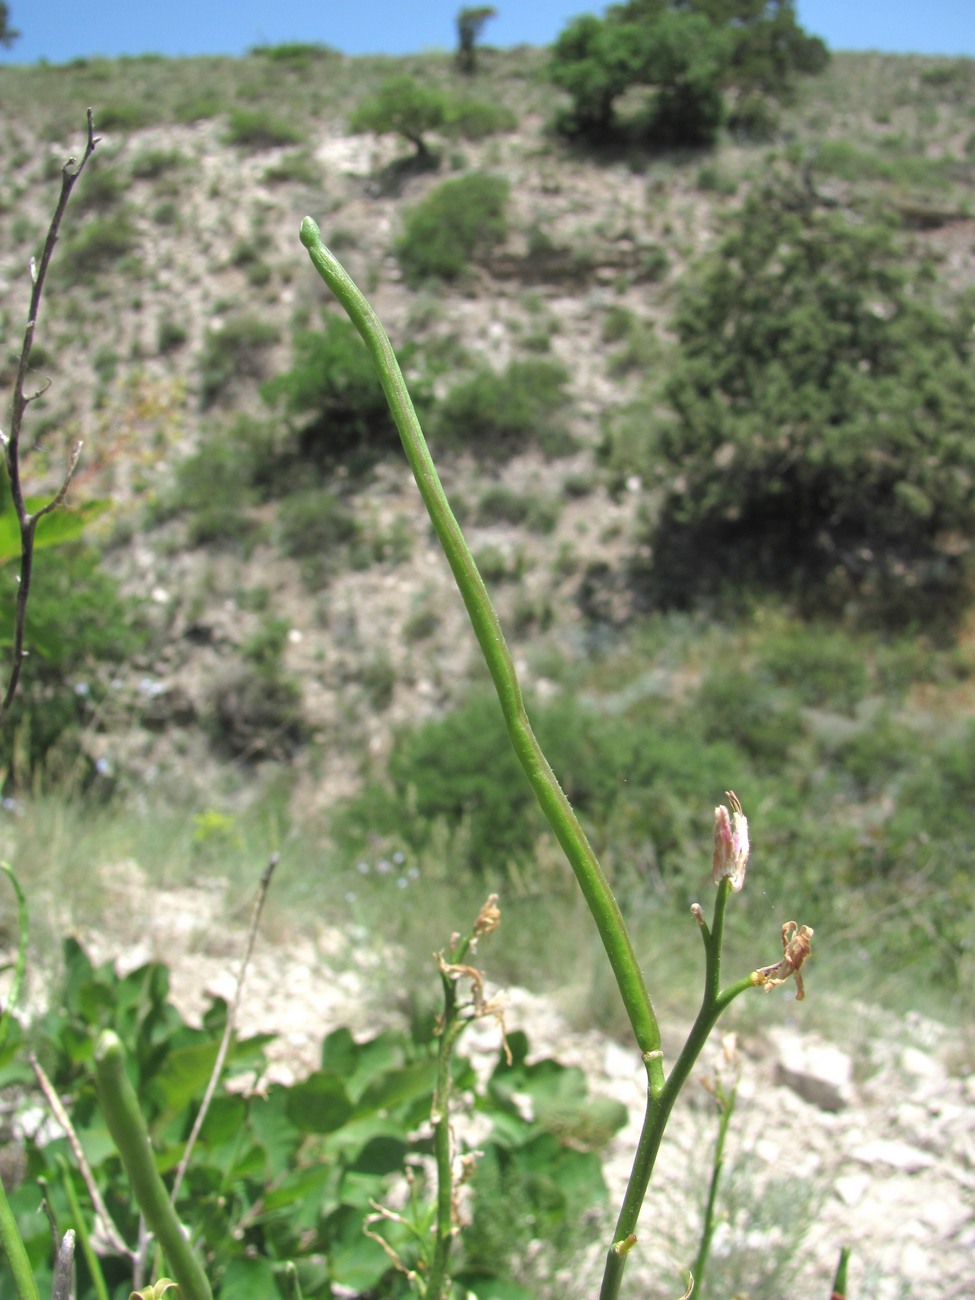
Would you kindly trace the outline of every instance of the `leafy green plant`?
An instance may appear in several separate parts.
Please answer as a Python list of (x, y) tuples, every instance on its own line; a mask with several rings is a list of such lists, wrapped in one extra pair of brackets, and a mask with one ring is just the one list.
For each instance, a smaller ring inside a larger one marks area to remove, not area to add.
[[(234, 1041), (184, 1175), (176, 1210), (189, 1223), (220, 1300), (236, 1294), (287, 1297), (286, 1267), (295, 1264), (304, 1296), (328, 1296), (335, 1285), (405, 1294), (389, 1256), (369, 1234), (373, 1203), (385, 1202), (404, 1161), (418, 1161), (432, 1149), (430, 1139), (417, 1136), (437, 1077), (444, 1036), (432, 1037), (430, 1021), (417, 1021), (411, 1033), (388, 1031), (359, 1043), (346, 1028), (333, 1031), (322, 1044), (319, 1068), (300, 1083), (242, 1092), (236, 1081), (264, 1067), (268, 1034)], [(97, 1082), (111, 1116), (127, 1088), (129, 1121), (144, 1126), (146, 1138), (132, 1141), (124, 1128), (116, 1136), (125, 1157), (151, 1146), (164, 1176), (175, 1165), (211, 1074), (229, 1006), (212, 999), (198, 1029), (188, 1026), (170, 1001), (166, 965), (152, 962), (120, 977), (110, 962), (95, 967), (75, 940), (65, 941), (63, 985), (52, 1008), (31, 1029), (32, 1047), (51, 1084), (58, 1092), (89, 1160), (90, 1182), (66, 1170), (71, 1157), (64, 1135), (38, 1137), (27, 1144), (27, 1176), (9, 1198), (13, 1217), (24, 1238), (31, 1267), (42, 1288), (49, 1283), (47, 1223), (35, 1213), (42, 1194), (37, 1179), (46, 1179), (50, 1208), (58, 1224), (83, 1230), (93, 1188), (111, 1213), (112, 1241), (136, 1243), (137, 1211), (95, 1099)], [(581, 1215), (606, 1197), (596, 1152), (624, 1121), (622, 1106), (588, 1102), (581, 1074), (548, 1059), (526, 1066), (527, 1040), (511, 1035), (512, 1061), (500, 1061), (477, 1107), (490, 1127), (483, 1159), (507, 1169), (503, 1193), (531, 1206), (550, 1188), (570, 1185), (577, 1194), (557, 1208), (547, 1199), (549, 1218), (536, 1232), (544, 1241), (568, 1240)], [(514, 1250), (513, 1241), (487, 1259), (464, 1251), (461, 1268), (482, 1278), (506, 1278)], [(101, 1254), (102, 1283), (113, 1290), (132, 1277), (131, 1255)], [(472, 1088), (474, 1073), (451, 1044), (446, 1064), (452, 1090)], [(81, 1266), (78, 1300), (96, 1296), (95, 1279)], [(531, 1097), (534, 1119), (525, 1121), (514, 1097)], [(481, 1215), (498, 1214), (502, 1205), (485, 1195)], [(393, 1234), (393, 1242), (407, 1258), (411, 1243)], [(430, 1202), (418, 1175), (419, 1210)], [(31, 1073), (20, 1068), (17, 1077), (26, 1084)], [(467, 1023), (462, 999), (456, 1011)], [(0, 1297), (11, 1294), (0, 1280)]]
[[(811, 952), (812, 929), (790, 920), (782, 929), (782, 957), (723, 988), (720, 968), (728, 897), (743, 887), (749, 852), (748, 824), (738, 799), (729, 793), (729, 806), (715, 808), (713, 870), (716, 898), (710, 926), (699, 904), (691, 906), (705, 947), (705, 985), (697, 1018), (671, 1071), (665, 1073), (659, 1027), (632, 940), (607, 879), (580, 822), (546, 758), (527, 713), (518, 678), (496, 612), (445, 495), (389, 340), (365, 298), (322, 242), (318, 227), (306, 217), (300, 235), (320, 276), (339, 299), (369, 347), (424, 503), (465, 603), (500, 703), (510, 743), (543, 813), (565, 853), (599, 935), (647, 1071), (648, 1089), (644, 1126), (627, 1189), (606, 1258), (600, 1300), (617, 1300), (628, 1254), (636, 1242), (635, 1228), (671, 1110), (721, 1012), (740, 994), (753, 987), (772, 988), (794, 978), (800, 1000), (803, 995), (801, 968)], [(437, 1230), (440, 1237), (450, 1229), (450, 1204), (439, 1179)], [(445, 1287), (432, 1299), (441, 1300)]]
[(429, 279), (454, 280), (462, 274), (473, 257), (488, 250), (504, 240), (508, 229), (505, 214), (510, 185), (503, 178), (482, 173), (473, 173), (444, 183), (429, 193), (424, 201), (406, 214), (403, 233), (396, 245), (397, 256), (407, 282), (414, 287)]
[(567, 390), (568, 372), (561, 364), (541, 357), (511, 362), (503, 372), (496, 372), (486, 367), (452, 387), (433, 412), (432, 429), (441, 445), (462, 449), (486, 460), (503, 459), (531, 446), (540, 448), (549, 456), (565, 455), (574, 445), (564, 429), (562, 418), (569, 401)]

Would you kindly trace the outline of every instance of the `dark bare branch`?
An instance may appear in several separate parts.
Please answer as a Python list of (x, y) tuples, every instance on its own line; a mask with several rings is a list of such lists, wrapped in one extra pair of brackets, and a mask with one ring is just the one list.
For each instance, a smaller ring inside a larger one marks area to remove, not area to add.
[(21, 561), (16, 606), (11, 671), (6, 691), (0, 706), (0, 729), (4, 725), (17, 689), (26, 652), (24, 643), (27, 609), (31, 583), (35, 534), (37, 520), (63, 503), (80, 455), (81, 443), (76, 447), (60, 489), (53, 499), (33, 516), (27, 509), (21, 474), (21, 434), (25, 410), (40, 393), (25, 394), (25, 386), (47, 272), (58, 240), (62, 219), (74, 185), (82, 173), (98, 142), (94, 134), (93, 113), (89, 107), (87, 114), (87, 138), (85, 150), (80, 163), (71, 157), (62, 169), (61, 191), (38, 264), (32, 257), (30, 267), (32, 287), (28, 317), (13, 392), (9, 435), (1, 435), (13, 506), (17, 515), (21, 536)]

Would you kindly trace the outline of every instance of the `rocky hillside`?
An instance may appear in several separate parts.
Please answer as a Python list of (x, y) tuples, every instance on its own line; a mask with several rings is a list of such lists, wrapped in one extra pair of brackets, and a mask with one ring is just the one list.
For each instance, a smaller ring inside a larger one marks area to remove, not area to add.
[[(222, 443), (229, 473), (242, 415), (281, 426), (283, 411), (260, 401), (260, 384), (293, 364), (293, 332), (332, 309), (295, 236), (306, 211), (370, 294), (396, 345), (413, 345), (412, 366), (432, 410), (460, 377), (527, 361), (566, 367), (569, 399), (557, 417), (568, 438), (555, 456), (529, 443), (498, 460), (450, 451), (443, 459), (447, 486), (494, 587), (531, 685), (545, 691), (546, 647), (577, 656), (630, 613), (623, 563), (637, 548), (634, 523), (646, 499), (639, 476), (613, 477), (595, 463), (607, 416), (667, 366), (668, 322), (686, 266), (721, 238), (730, 213), (786, 152), (820, 163), (817, 183), (840, 202), (865, 193), (903, 214), (955, 293), (975, 276), (975, 224), (971, 221), (972, 125), (962, 101), (971, 71), (967, 62), (838, 55), (828, 72), (805, 85), (771, 141), (726, 141), (706, 155), (575, 152), (548, 131), (553, 99), (541, 76), (543, 52), (489, 53), (478, 78), (459, 78), (446, 57), (357, 61), (305, 46), (283, 59), (266, 50), (242, 60), (83, 62), (64, 68), (5, 68), (0, 75), (8, 122), (2, 147), (9, 184), (0, 219), (0, 295), (8, 380), (26, 296), (26, 268), (53, 204), (61, 162), (81, 147), (85, 105), (91, 102), (102, 141), (68, 215), (38, 333), (35, 380), (47, 390), (31, 411), (35, 479), (56, 473), (68, 443), (86, 441), (76, 497), (108, 495), (113, 506), (96, 533), (106, 562), (153, 631), (141, 653), (111, 669), (112, 687), (84, 744), (119, 786), (226, 785), (227, 757), (252, 774), (264, 761), (285, 758), (301, 772), (300, 799), (329, 802), (356, 785), (361, 754), (383, 755), (396, 725), (441, 711), (478, 672), (464, 618), (399, 455), (389, 454), (363, 476), (340, 464), (329, 473), (349, 520), (326, 565), (308, 565), (294, 496), (268, 494), (231, 528), (204, 517), (207, 493), (189, 492), (177, 469), (200, 445)], [(510, 183), (506, 236), (456, 280), (411, 287), (394, 252), (410, 210), (440, 184), (480, 170)], [(412, 165), (403, 139), (349, 132), (351, 111), (392, 69), (510, 110), (510, 128), (476, 139), (430, 137), (434, 165)], [(255, 700), (254, 661), (264, 652), (301, 695), (265, 707)]]

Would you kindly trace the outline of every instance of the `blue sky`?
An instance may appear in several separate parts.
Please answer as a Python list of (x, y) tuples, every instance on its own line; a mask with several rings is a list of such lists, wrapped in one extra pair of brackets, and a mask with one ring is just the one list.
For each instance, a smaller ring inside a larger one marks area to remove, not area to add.
[[(43, 58), (55, 64), (86, 55), (243, 53), (250, 45), (294, 40), (324, 42), (348, 53), (408, 53), (430, 48), (453, 48), (455, 15), (467, 0), (236, 0), (103, 0), (88, 5), (78, 0), (9, 0), (11, 25), (23, 34), (11, 51), (0, 51), (0, 62), (33, 62)], [(822, 0), (798, 0), (799, 19), (810, 32), (823, 36), (832, 48), (975, 55), (975, 0)], [(550, 44), (569, 18), (581, 12), (603, 12), (604, 3), (581, 0), (496, 0), (498, 16), (483, 29), (487, 44)]]

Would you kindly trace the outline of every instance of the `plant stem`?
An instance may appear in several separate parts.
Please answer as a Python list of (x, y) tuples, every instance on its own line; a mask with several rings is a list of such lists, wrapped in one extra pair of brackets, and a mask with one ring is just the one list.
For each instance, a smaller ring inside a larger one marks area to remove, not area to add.
[(718, 1132), (713, 1159), (711, 1176), (698, 1251), (692, 1270), (694, 1285), (694, 1294), (700, 1298), (702, 1283), (708, 1259), (714, 1228), (714, 1212), (723, 1165), (723, 1153), (728, 1130), (734, 1110), (737, 1089), (735, 1086), (728, 1095), (719, 1093), (720, 1114)]
[(119, 1151), (135, 1199), (158, 1243), (166, 1255), (184, 1300), (212, 1300), (212, 1293), (201, 1264), (188, 1243), (155, 1165), (148, 1133), (135, 1092), (126, 1074), (124, 1051), (121, 1041), (114, 1032), (105, 1029), (97, 1040), (95, 1051), (96, 1086), (100, 1104), (110, 1133)]
[(534, 734), (527, 715), (514, 664), (491, 600), (444, 492), (393, 349), (376, 313), (339, 262), (324, 244), (318, 227), (309, 216), (301, 223), (300, 238), (319, 274), (344, 308), (369, 349), (421, 495), (462, 596), (500, 701), (510, 741), (538, 800), (573, 869), (608, 956), (634, 1035), (655, 1087), (663, 1085), (659, 1027), (633, 946), (616, 900), (597, 859)]
[(40, 1300), (40, 1298), (24, 1243), (0, 1179), (0, 1247), (6, 1256), (19, 1300)]
[(449, 1109), (451, 1085), (451, 1064), (454, 1047), (465, 1023), (457, 1012), (457, 986), (454, 980), (443, 974), (445, 1009), (439, 1046), (437, 1075), (432, 1110), (437, 1182), (436, 1233), (433, 1256), (424, 1293), (426, 1300), (443, 1300), (449, 1286), (448, 1268), (454, 1233), (453, 1210), (453, 1187)]
[(663, 1135), (674, 1104), (719, 1016), (737, 995), (754, 986), (749, 975), (721, 991), (720, 986), (720, 968), (725, 912), (731, 885), (730, 879), (723, 879), (718, 886), (711, 929), (699, 920), (706, 956), (705, 984), (700, 1009), (679, 1057), (662, 1087), (656, 1091), (648, 1078), (648, 1100), (645, 1119), (626, 1192), (614, 1235), (614, 1241), (608, 1252), (599, 1300), (617, 1300), (628, 1254), (634, 1243), (637, 1223)]

